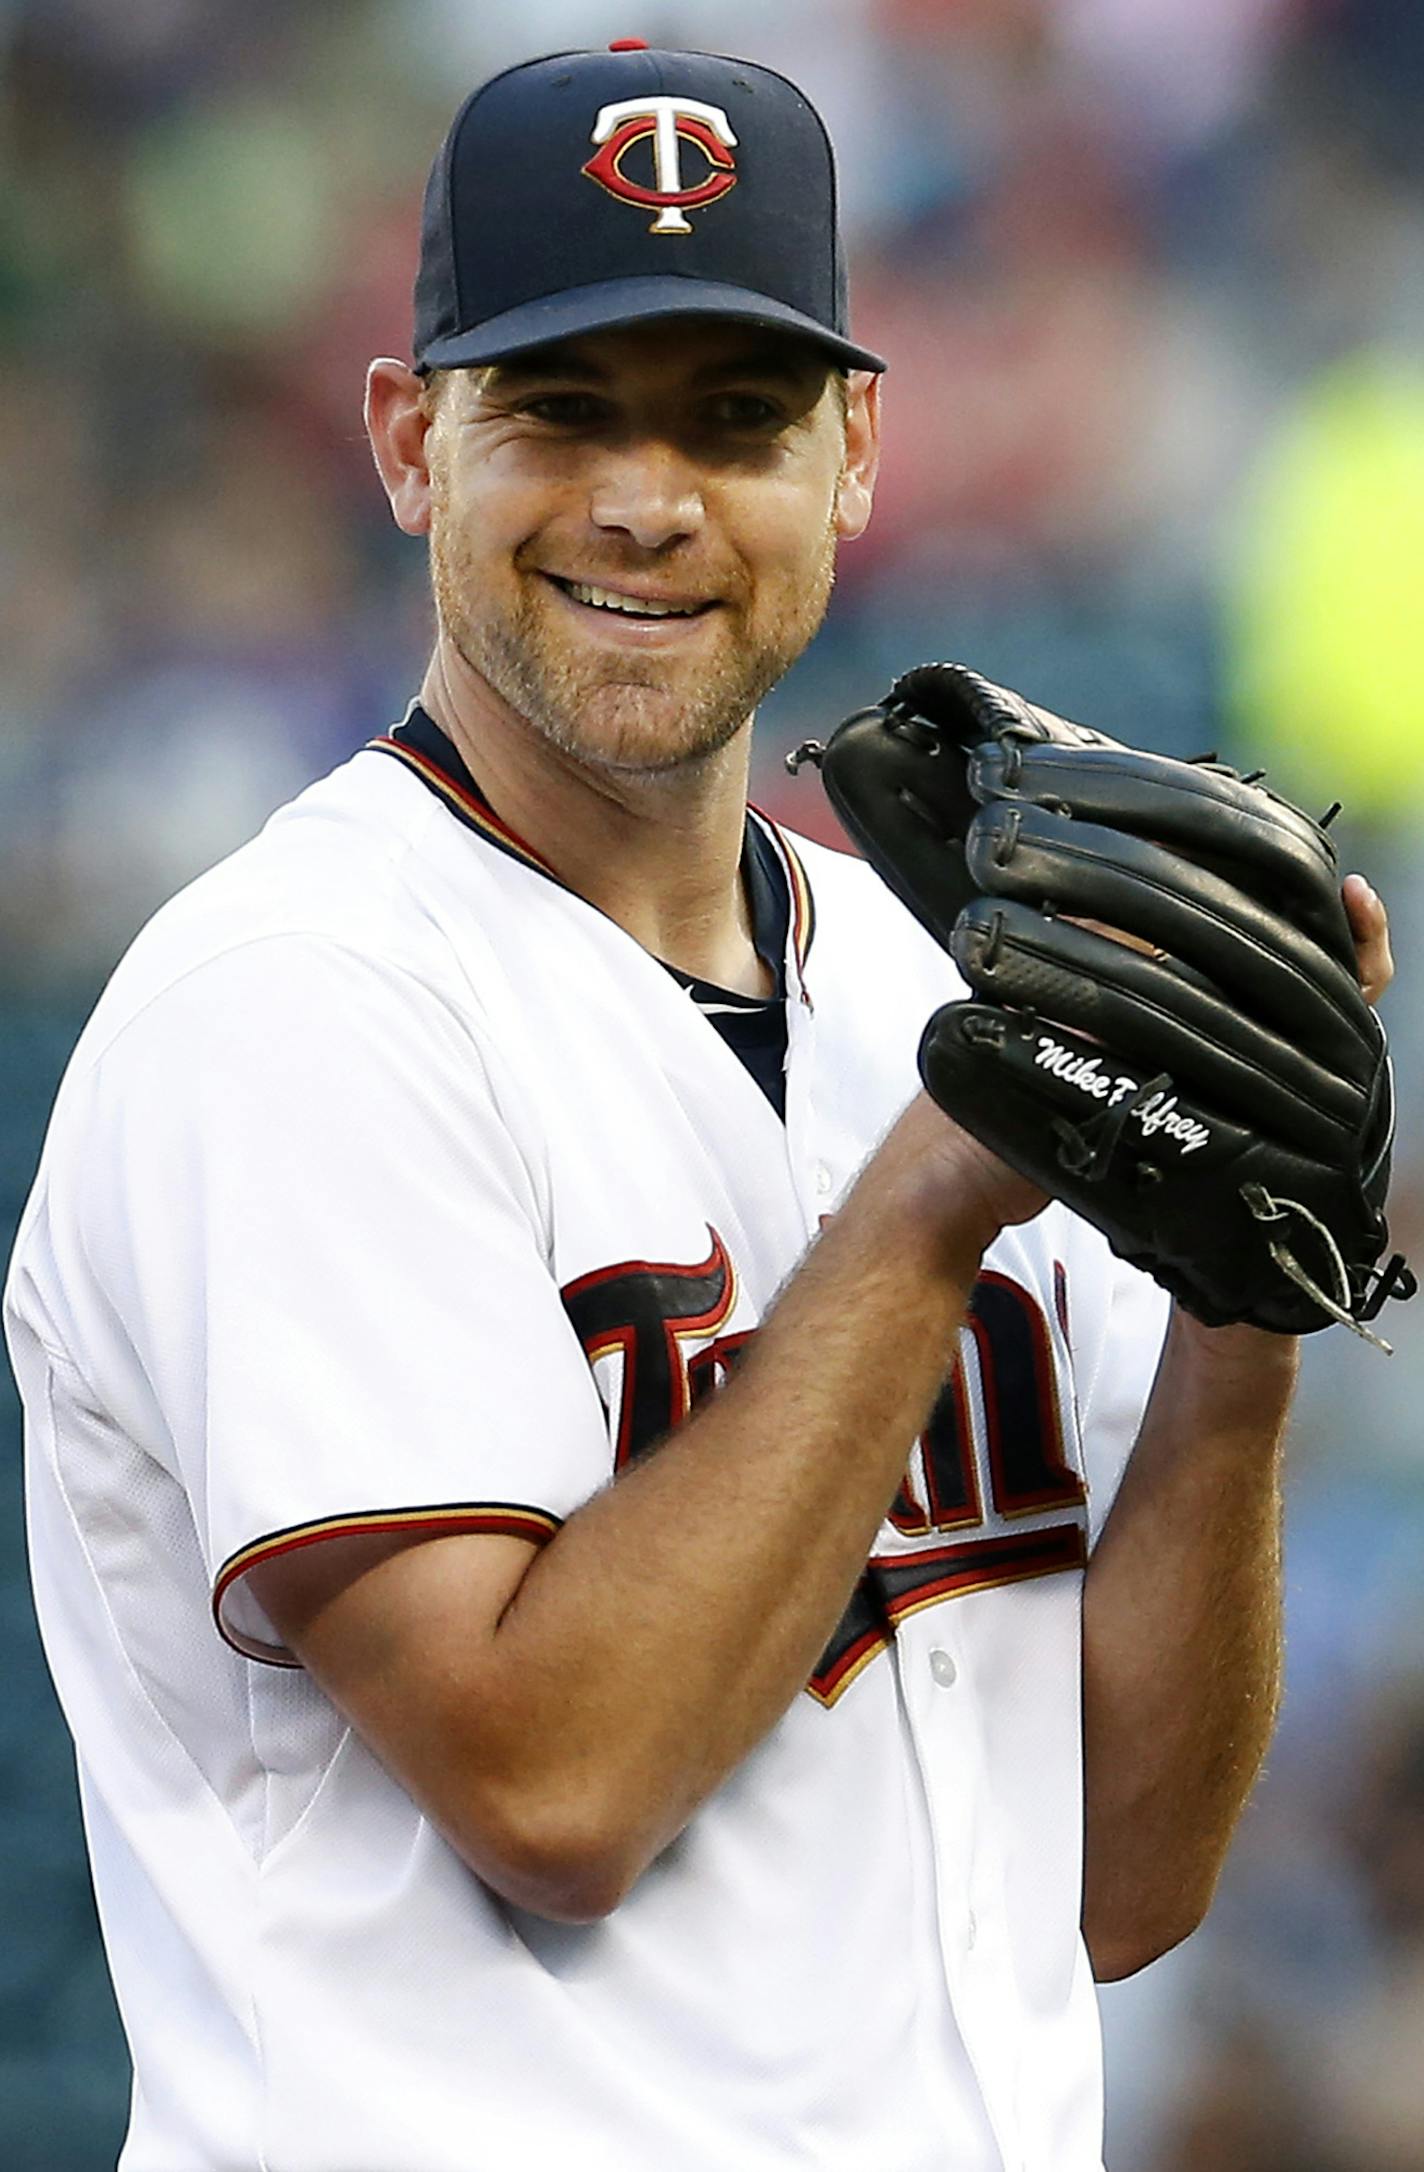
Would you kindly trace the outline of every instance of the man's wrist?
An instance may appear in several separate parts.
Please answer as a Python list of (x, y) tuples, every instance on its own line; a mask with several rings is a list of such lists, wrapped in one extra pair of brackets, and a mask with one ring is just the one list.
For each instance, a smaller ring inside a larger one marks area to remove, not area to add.
[(1301, 1338), (1241, 1322), (1209, 1327), (1178, 1301), (1173, 1306), (1170, 1329), (1171, 1341), (1198, 1354), (1203, 1362), (1222, 1367), (1238, 1367), (1256, 1372), (1275, 1371), (1293, 1377), (1299, 1366)]
[(1004, 1228), (1033, 1218), (1047, 1202), (1047, 1195), (1001, 1160), (996, 1154), (922, 1092), (906, 1112), (892, 1137), (907, 1142), (926, 1208), (944, 1228), (982, 1251)]

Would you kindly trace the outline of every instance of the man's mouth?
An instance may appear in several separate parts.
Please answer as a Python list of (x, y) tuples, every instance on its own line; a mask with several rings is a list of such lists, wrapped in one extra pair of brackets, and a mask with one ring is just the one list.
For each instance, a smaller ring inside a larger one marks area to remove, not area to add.
[(715, 607), (711, 600), (684, 600), (637, 595), (549, 574), (548, 579), (575, 602), (594, 609), (642, 618), (694, 617)]

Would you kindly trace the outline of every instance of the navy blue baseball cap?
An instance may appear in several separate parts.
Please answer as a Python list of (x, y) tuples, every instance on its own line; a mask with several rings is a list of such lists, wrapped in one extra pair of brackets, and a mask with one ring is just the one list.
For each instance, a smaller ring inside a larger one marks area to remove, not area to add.
[(652, 49), (624, 39), (606, 51), (561, 53), (510, 68), (472, 92), (455, 117), (427, 182), (415, 299), (414, 360), (418, 371), (485, 364), (578, 334), (675, 316), (707, 316), (802, 335), (842, 365), (880, 372), (883, 359), (850, 339), (833, 152), (824, 123), (794, 83), (761, 65), (705, 54)]

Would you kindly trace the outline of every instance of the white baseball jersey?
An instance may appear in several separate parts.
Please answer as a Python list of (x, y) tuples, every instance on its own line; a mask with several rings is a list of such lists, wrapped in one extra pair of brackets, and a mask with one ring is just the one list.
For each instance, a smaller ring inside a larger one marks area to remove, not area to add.
[(958, 987), (945, 957), (862, 864), (765, 826), (790, 890), (785, 1123), (668, 971), (501, 826), (418, 710), (396, 739), (360, 753), (157, 915), (117, 971), (67, 1070), (9, 1280), (8, 1329), (26, 1407), (34, 1581), (48, 1656), (75, 1739), (101, 1919), (137, 2074), (123, 2172), (783, 2172), (1090, 2172), (1101, 2164), (1097, 2012), (1079, 1928), (1082, 1807), (1078, 1630), (1083, 1566), (1133, 1439), (1165, 1324), (1161, 1296), (1058, 1207), (992, 1245), (957, 1360), (855, 1597), (804, 1693), (606, 1921), (560, 1927), (508, 1907), (480, 1884), (282, 1647), (244, 1577), (254, 1562), (342, 1531), (514, 1531), (540, 1542), (715, 1384), (914, 1085), (914, 1050), (927, 1012)]

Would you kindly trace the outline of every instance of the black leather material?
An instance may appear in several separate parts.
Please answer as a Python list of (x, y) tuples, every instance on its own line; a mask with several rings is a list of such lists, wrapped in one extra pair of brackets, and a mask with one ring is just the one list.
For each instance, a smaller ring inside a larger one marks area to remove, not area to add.
[(1103, 1230), (1111, 1244), (1212, 1325), (1241, 1320), (1283, 1332), (1308, 1332), (1342, 1313), (1358, 1321), (1413, 1284), (1401, 1262), (1381, 1270), (1394, 1105), (1384, 1032), (1359, 985), (1334, 848), (1324, 827), (1274, 793), (1211, 759), (1192, 764), (1123, 746), (1047, 713), (955, 664), (906, 673), (883, 703), (846, 720), (820, 756), (827, 790), (842, 820), (888, 884), (955, 957), (972, 996), (935, 1014), (921, 1044), (921, 1071), (930, 1092), (967, 1130)]

